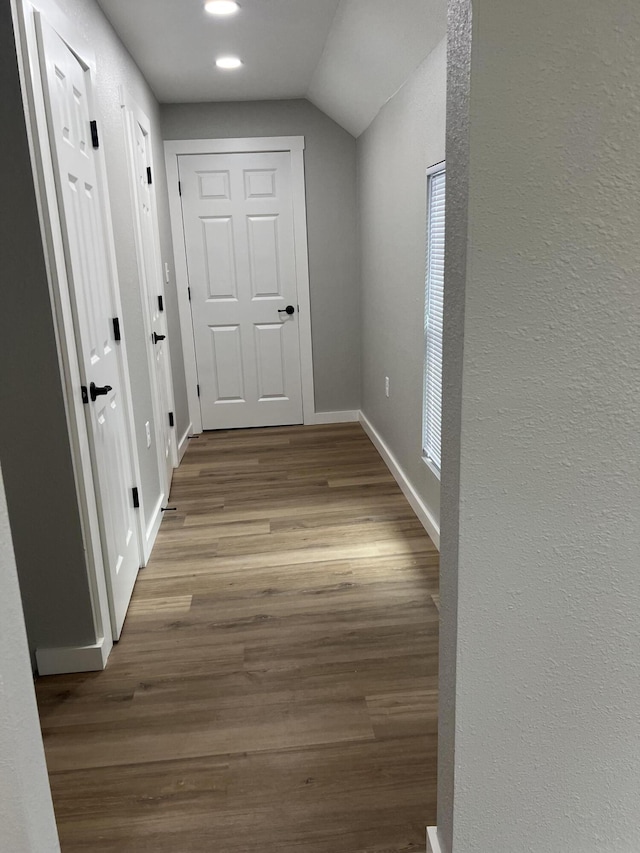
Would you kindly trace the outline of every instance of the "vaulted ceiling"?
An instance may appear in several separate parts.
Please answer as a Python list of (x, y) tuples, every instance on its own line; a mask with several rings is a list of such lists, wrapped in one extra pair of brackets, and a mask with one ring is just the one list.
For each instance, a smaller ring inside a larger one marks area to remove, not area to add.
[[(446, 0), (239, 0), (240, 12), (228, 18), (216, 18), (203, 12), (203, 0), (97, 0), (146, 77), (161, 103), (285, 99), (306, 97), (355, 136), (364, 131), (384, 104), (446, 34)], [(215, 68), (215, 57), (227, 54), (238, 55), (245, 64), (234, 72)]]

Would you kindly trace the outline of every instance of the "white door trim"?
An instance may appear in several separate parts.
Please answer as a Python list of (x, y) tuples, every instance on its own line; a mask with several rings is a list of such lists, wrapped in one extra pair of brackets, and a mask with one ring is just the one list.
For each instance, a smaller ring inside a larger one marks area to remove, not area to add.
[(433, 826), (427, 828), (427, 853), (441, 853), (441, 847), (437, 833), (437, 827)]
[[(101, 542), (96, 495), (85, 415), (80, 392), (81, 383), (71, 298), (69, 286), (40, 65), (36, 23), (38, 14), (51, 25), (94, 77), (96, 70), (95, 56), (89, 44), (52, 0), (12, 0), (16, 26), (17, 49), (34, 181), (48, 280), (78, 501), (85, 545), (87, 575), (90, 588), (96, 644), (76, 651), (85, 658), (88, 650), (97, 649), (98, 653), (90, 652), (91, 668), (103, 669), (113, 644), (113, 635)], [(97, 169), (102, 201), (110, 273), (117, 283), (117, 271), (104, 154), (104, 148), (97, 150)], [(123, 339), (122, 348), (125, 370), (123, 393), (134, 477), (140, 485), (140, 467), (134, 440), (133, 411), (126, 350)], [(74, 649), (57, 650), (37, 649), (37, 655), (54, 667), (62, 654), (76, 658)], [(144, 516), (141, 499), (141, 510), (137, 513), (138, 545), (140, 549), (144, 535)], [(123, 315), (118, 303), (118, 317)]]
[(187, 261), (179, 189), (178, 156), (192, 154), (281, 152), (290, 152), (295, 243), (295, 256), (298, 290), (303, 416), (305, 425), (316, 423), (312, 351), (305, 180), (304, 175), (304, 137), (268, 137), (258, 138), (186, 140), (165, 141), (165, 153), (178, 301), (180, 318), (190, 420), (195, 434), (202, 432), (202, 421), (197, 391), (197, 372), (194, 337), (188, 293)]

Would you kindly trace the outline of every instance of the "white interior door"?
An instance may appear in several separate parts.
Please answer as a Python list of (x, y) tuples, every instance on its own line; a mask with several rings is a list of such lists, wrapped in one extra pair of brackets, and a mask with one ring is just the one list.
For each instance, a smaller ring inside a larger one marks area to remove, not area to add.
[(155, 214), (155, 202), (152, 191), (151, 151), (148, 127), (137, 109), (127, 109), (125, 115), (129, 142), (130, 170), (133, 186), (133, 198), (138, 256), (142, 293), (146, 312), (145, 325), (148, 337), (150, 375), (154, 412), (156, 445), (158, 449), (161, 482), (165, 496), (169, 494), (174, 466), (177, 462), (174, 419), (173, 390), (167, 334), (166, 306)]
[(220, 154), (184, 155), (178, 158), (184, 229), (203, 429), (211, 429), (298, 424), (303, 422), (296, 266), (290, 152), (265, 152)]
[(39, 19), (38, 32), (46, 106), (74, 317), (81, 377), (86, 390), (86, 413), (98, 507), (114, 637), (119, 638), (140, 563), (139, 535), (132, 494), (133, 468), (124, 399), (126, 365), (120, 345), (115, 340), (113, 318), (117, 316), (118, 300), (116, 285), (111, 274), (90, 121), (90, 76), (66, 44), (44, 20)]

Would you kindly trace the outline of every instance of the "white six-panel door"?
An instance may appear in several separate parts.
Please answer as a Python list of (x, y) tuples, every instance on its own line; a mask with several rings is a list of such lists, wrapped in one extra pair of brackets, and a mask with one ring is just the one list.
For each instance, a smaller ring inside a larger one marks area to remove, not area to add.
[(106, 571), (114, 638), (119, 638), (140, 563), (139, 537), (132, 497), (133, 469), (123, 398), (125, 364), (119, 345), (114, 338), (113, 318), (117, 315), (116, 284), (110, 278), (104, 225), (90, 125), (88, 74), (58, 34), (40, 18), (38, 32), (45, 98), (75, 324), (81, 377), (87, 390), (86, 417), (99, 505), (102, 545)]
[(284, 152), (183, 155), (178, 158), (184, 229), (203, 429), (213, 429), (296, 424), (303, 423), (297, 290), (290, 152)]

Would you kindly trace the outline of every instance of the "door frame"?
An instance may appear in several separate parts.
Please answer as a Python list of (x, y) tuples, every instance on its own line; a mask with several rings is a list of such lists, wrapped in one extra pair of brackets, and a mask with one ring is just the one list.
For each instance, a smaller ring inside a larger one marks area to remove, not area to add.
[[(120, 86), (120, 99), (127, 156), (134, 226), (134, 238), (143, 307), (143, 319), (147, 345), (147, 355), (155, 425), (155, 434), (160, 482), (164, 492), (160, 502), (161, 506), (169, 497), (171, 483), (165, 483), (164, 449), (161, 445), (159, 429), (162, 417), (168, 417), (168, 412), (163, 414), (159, 390), (159, 382), (152, 350), (149, 345), (153, 331), (149, 307), (150, 296), (145, 267), (143, 239), (138, 219), (138, 201), (135, 175), (133, 123), (137, 122), (142, 128), (148, 139), (150, 162), (149, 166), (154, 167), (153, 146), (151, 135), (151, 125), (148, 117), (126, 89)], [(157, 278), (162, 284), (162, 294), (164, 302), (164, 311), (167, 312), (167, 301), (164, 287), (165, 277), (163, 273), (158, 221), (155, 181), (148, 186), (150, 191), (153, 238), (153, 252)], [(178, 467), (178, 456), (175, 424), (170, 430), (170, 443), (171, 463), (173, 468)], [(174, 387), (170, 373), (166, 383), (167, 397), (171, 411), (175, 413)], [(145, 551), (145, 563), (148, 558), (156, 531), (146, 538)], [(164, 345), (169, 368), (171, 364), (169, 339), (168, 335)], [(159, 527), (162, 515), (159, 507), (154, 516), (156, 520), (155, 527)]]
[(179, 184), (178, 157), (182, 155), (281, 152), (290, 153), (293, 209), (295, 258), (299, 311), (299, 335), (303, 414), (304, 425), (318, 423), (315, 408), (311, 327), (311, 316), (304, 161), (305, 136), (270, 137), (182, 140), (173, 140), (164, 142), (172, 234), (174, 249), (175, 270), (190, 419), (193, 434), (202, 433), (202, 421), (197, 389), (197, 368), (194, 335), (188, 287), (187, 259)]
[[(82, 531), (85, 544), (86, 568), (90, 591), (96, 642), (85, 647), (35, 650), (40, 675), (103, 669), (114, 643), (100, 529), (97, 491), (91, 459), (88, 429), (80, 390), (81, 381), (72, 304), (48, 125), (37, 34), (37, 18), (42, 17), (58, 34), (90, 74), (89, 98), (91, 106), (95, 106), (95, 76), (97, 71), (95, 51), (53, 0), (12, 0), (19, 70), (22, 85), (26, 124), (48, 281), (62, 386)], [(106, 251), (110, 274), (114, 277), (119, 314), (122, 317), (104, 150), (102, 145), (97, 151), (96, 165), (105, 233)], [(123, 399), (134, 481), (140, 482), (140, 467), (134, 437), (133, 409), (125, 339), (121, 343), (124, 368)], [(144, 519), (141, 494), (141, 508), (137, 515), (137, 536), (140, 565), (143, 557)]]

